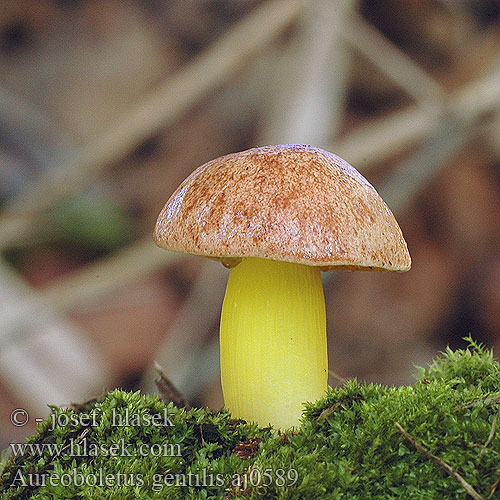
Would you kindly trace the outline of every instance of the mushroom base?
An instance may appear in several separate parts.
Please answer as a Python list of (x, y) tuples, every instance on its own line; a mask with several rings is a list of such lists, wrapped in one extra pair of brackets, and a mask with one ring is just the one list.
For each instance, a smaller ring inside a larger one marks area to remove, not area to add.
[(287, 428), (298, 426), (304, 403), (322, 397), (327, 389), (328, 366), (327, 353), (325, 304), (319, 268), (298, 264), (255, 258), (246, 258), (231, 270), (222, 310), (220, 332), (222, 385), (225, 403), (233, 417), (256, 422), (261, 426), (271, 425), (277, 428)]

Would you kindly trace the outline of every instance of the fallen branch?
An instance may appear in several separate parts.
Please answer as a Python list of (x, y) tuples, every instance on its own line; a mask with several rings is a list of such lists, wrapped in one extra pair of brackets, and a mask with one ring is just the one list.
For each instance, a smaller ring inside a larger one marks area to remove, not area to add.
[(470, 496), (476, 500), (485, 500), (461, 475), (450, 466), (438, 457), (433, 454), (423, 446), (416, 441), (400, 424), (396, 422), (395, 425), (397, 431), (401, 434), (419, 451), (423, 453), (432, 461), (442, 468), (454, 479), (461, 485)]

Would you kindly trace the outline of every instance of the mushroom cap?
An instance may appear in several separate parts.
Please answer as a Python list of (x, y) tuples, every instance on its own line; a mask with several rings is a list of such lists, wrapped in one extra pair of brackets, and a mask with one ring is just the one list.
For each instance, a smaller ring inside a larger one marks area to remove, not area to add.
[(278, 145), (251, 149), (217, 158), (199, 167), (181, 184), (168, 201), (159, 215), (154, 234), (156, 244), (165, 249), (200, 255), (218, 259), (228, 266), (235, 265), (244, 257), (257, 257), (329, 268), (369, 269), (407, 271), (411, 265), (410, 256), (400, 228), (392, 213), (370, 183), (348, 163), (336, 155), (318, 148), (302, 145)]

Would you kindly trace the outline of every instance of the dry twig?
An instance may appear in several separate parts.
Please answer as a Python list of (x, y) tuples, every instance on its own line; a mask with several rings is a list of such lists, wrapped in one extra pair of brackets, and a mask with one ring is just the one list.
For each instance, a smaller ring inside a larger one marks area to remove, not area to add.
[(471, 401), (472, 402), (461, 404), (460, 407), (469, 408), (470, 408), (478, 404), (482, 403), (486, 405), (498, 403), (500, 403), (500, 394), (492, 397), (484, 397), (480, 399)]
[(191, 407), (189, 403), (171, 381), (167, 378), (162, 369), (156, 362), (155, 367), (159, 377), (156, 381), (156, 384), (159, 391), (161, 399), (166, 403), (172, 402), (176, 407), (190, 409)]
[(492, 441), (494, 437), (496, 430), (497, 421), (497, 417), (496, 415), (493, 419), (491, 430), (489, 436), (487, 440), (483, 446), (480, 452), (480, 456), (483, 456), (486, 450), (486, 449)]
[(340, 382), (341, 384), (345, 384), (349, 379), (342, 376), (333, 371), (334, 370), (329, 369), (328, 372), (329, 375)]
[(443, 102), (444, 92), (440, 85), (431, 77), (425, 71), (400, 49), (392, 43), (376, 29), (359, 17), (354, 19), (349, 23), (345, 23), (339, 26), (342, 36), (366, 57), (381, 68), (383, 72), (404, 89), (421, 104), (429, 106), (437, 102)]
[(342, 403), (341, 401), (335, 403), (331, 406), (323, 410), (319, 416), (316, 419), (317, 422), (320, 422), (328, 417), (333, 414)]
[[(489, 498), (491, 498), (494, 494), (497, 488), (500, 484), (500, 476), (499, 478), (490, 488), (490, 493), (488, 497)], [(497, 474), (500, 475), (500, 471), (497, 471)]]
[(423, 446), (416, 441), (400, 424), (396, 422), (395, 425), (397, 431), (401, 434), (419, 451), (423, 453), (432, 461), (442, 468), (454, 479), (461, 485), (470, 496), (476, 500), (485, 500), (461, 475), (450, 466), (438, 457), (433, 454)]

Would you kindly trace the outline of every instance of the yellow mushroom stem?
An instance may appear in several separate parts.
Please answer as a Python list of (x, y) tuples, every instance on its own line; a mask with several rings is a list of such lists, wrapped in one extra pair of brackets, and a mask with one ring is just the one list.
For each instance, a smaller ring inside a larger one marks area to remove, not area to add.
[(256, 422), (262, 426), (272, 425), (276, 428), (297, 427), (305, 402), (319, 399), (326, 392), (328, 375), (325, 304), (319, 268), (305, 265), (254, 258), (246, 258), (231, 270), (222, 310), (220, 330), (222, 386), (225, 404), (233, 417)]

